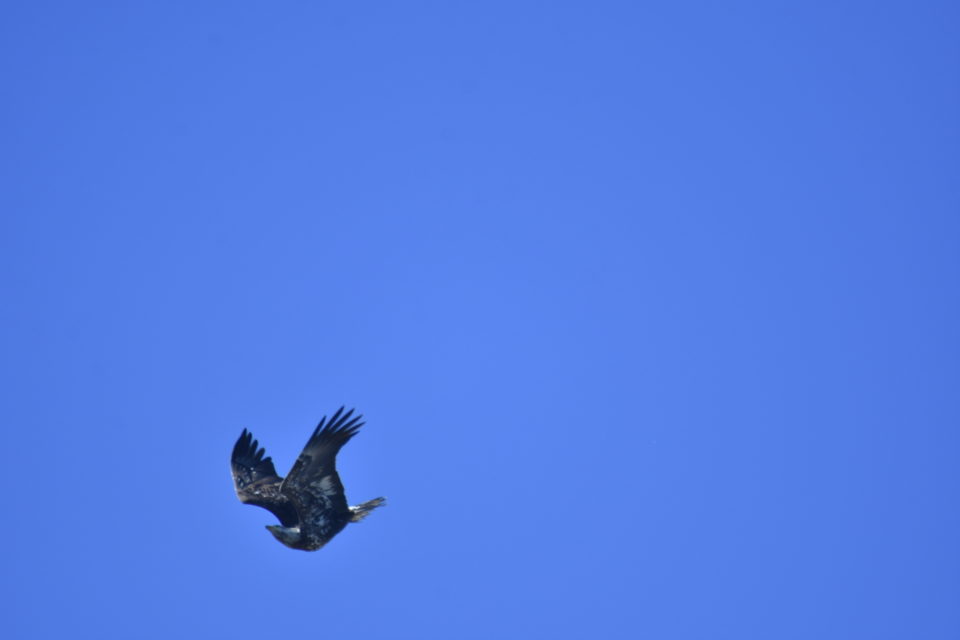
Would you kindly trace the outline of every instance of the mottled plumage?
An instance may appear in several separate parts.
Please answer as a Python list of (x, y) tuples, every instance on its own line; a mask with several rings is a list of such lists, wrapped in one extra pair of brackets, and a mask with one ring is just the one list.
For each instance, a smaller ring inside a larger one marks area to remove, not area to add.
[(342, 446), (352, 438), (363, 424), (361, 415), (351, 418), (353, 410), (345, 412), (343, 406), (328, 420), (323, 417), (286, 478), (279, 478), (270, 457), (264, 457), (265, 451), (245, 428), (235, 445), (230, 459), (236, 493), (241, 502), (262, 507), (273, 513), (280, 520), (281, 526), (271, 525), (266, 527), (280, 542), (292, 548), (310, 551), (320, 549), (349, 523), (359, 521), (384, 502), (384, 498), (378, 498), (353, 506), (348, 506), (343, 487), (335, 467), (335, 458)]

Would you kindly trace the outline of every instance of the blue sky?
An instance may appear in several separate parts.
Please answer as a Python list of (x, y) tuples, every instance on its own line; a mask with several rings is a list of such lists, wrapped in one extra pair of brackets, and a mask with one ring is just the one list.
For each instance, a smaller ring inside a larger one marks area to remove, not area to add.
[[(6, 480), (0, 601), (5, 638), (188, 638), (309, 636), (364, 638), (956, 638), (960, 632), (960, 433), (960, 182), (960, 10), (946, 2), (41, 3), (8, 5), (0, 27), (4, 99), (0, 107), (0, 271), (3, 279), (2, 406)], [(343, 404), (359, 408), (369, 423), (339, 456), (340, 473), (353, 503), (385, 494), (390, 503), (313, 555), (282, 548), (263, 527), (273, 516), (237, 502), (229, 478), (228, 454), (241, 429), (250, 428), (285, 474), (318, 419)]]

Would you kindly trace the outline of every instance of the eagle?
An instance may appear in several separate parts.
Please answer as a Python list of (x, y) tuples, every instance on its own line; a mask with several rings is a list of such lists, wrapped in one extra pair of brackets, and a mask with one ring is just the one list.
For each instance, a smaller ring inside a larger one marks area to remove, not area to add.
[(354, 409), (345, 412), (343, 406), (328, 420), (325, 415), (316, 428), (285, 479), (278, 476), (271, 458), (264, 457), (265, 451), (247, 430), (243, 430), (232, 451), (231, 467), (235, 490), (240, 502), (266, 508), (279, 519), (280, 525), (265, 526), (276, 539), (290, 548), (311, 551), (319, 550), (349, 523), (361, 521), (374, 509), (384, 504), (386, 499), (381, 497), (350, 507), (335, 466), (337, 452), (363, 427), (362, 414), (352, 418)]

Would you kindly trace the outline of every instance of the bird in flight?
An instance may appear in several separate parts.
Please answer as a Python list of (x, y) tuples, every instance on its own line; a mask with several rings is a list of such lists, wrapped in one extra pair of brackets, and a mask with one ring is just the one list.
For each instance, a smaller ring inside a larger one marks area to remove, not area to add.
[(270, 525), (266, 527), (278, 541), (291, 548), (309, 551), (319, 550), (349, 523), (361, 521), (374, 509), (384, 504), (385, 499), (381, 497), (353, 506), (348, 506), (343, 486), (335, 468), (335, 458), (340, 449), (354, 436), (363, 424), (361, 415), (352, 418), (353, 409), (345, 413), (343, 406), (328, 420), (324, 415), (286, 478), (279, 478), (270, 457), (264, 457), (265, 451), (245, 428), (235, 445), (231, 457), (232, 474), (236, 493), (241, 502), (265, 508), (280, 520), (280, 525)]

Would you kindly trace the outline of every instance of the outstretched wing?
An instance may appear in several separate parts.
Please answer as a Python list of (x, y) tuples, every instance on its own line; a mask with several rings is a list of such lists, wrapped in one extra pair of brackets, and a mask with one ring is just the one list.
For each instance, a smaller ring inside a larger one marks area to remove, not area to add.
[(279, 490), (283, 480), (277, 475), (271, 457), (264, 458), (265, 450), (258, 447), (258, 443), (245, 428), (233, 449), (231, 460), (231, 468), (236, 493), (241, 502), (262, 507), (272, 512), (284, 526), (292, 527), (296, 525), (298, 520), (295, 508)]
[(301, 520), (301, 528), (308, 525), (325, 532), (350, 514), (343, 487), (335, 467), (335, 458), (342, 446), (352, 438), (363, 424), (361, 415), (351, 419), (353, 409), (345, 413), (342, 406), (328, 421), (323, 417), (291, 470), (283, 481), (280, 492), (295, 504)]

